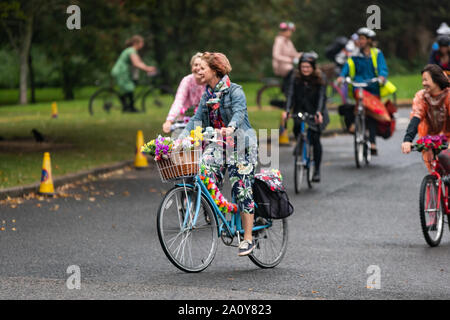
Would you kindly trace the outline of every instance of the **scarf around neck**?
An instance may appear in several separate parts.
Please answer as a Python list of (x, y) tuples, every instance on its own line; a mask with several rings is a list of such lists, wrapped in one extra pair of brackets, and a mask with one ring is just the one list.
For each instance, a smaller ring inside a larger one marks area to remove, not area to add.
[(208, 84), (206, 89), (208, 100), (206, 101), (206, 105), (214, 110), (216, 110), (220, 107), (220, 103), (221, 97), (225, 90), (229, 88), (230, 88), (231, 84), (230, 78), (226, 75), (217, 83), (213, 90)]

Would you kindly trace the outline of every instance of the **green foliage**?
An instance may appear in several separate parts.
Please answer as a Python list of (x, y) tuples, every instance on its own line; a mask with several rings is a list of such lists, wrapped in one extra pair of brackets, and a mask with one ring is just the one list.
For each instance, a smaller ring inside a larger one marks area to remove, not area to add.
[[(231, 76), (234, 81), (255, 80), (272, 75), (271, 56), (273, 40), (278, 31), (277, 27), (280, 21), (293, 21), (297, 28), (292, 39), (299, 51), (314, 50), (319, 53), (321, 62), (325, 62), (324, 49), (335, 37), (343, 35), (348, 37), (366, 22), (368, 15), (365, 11), (369, 5), (375, 4), (381, 7), (381, 30), (377, 30), (378, 47), (385, 53), (391, 74), (402, 74), (416, 72), (426, 63), (430, 47), (435, 35), (435, 31), (441, 21), (449, 21), (448, 4), (444, 1), (436, 0), (422, 1), (418, 0), (404, 1), (397, 0), (383, 1), (364, 0), (360, 1), (348, 0), (331, 1), (327, 0), (169, 0), (132, 0), (122, 1), (87, 0), (71, 1), (81, 7), (81, 30), (68, 30), (65, 25), (68, 16), (65, 12), (68, 2), (60, 0), (45, 1), (45, 13), (35, 16), (32, 52), (36, 83), (40, 86), (62, 86), (66, 98), (74, 97), (75, 88), (92, 85), (98, 80), (105, 82), (109, 77), (110, 69), (124, 47), (124, 41), (134, 34), (141, 34), (147, 42), (140, 54), (145, 62), (157, 66), (165, 83), (176, 86), (181, 78), (190, 71), (189, 64), (190, 57), (198, 51), (221, 51), (227, 55), (233, 67)], [(18, 61), (8, 55), (11, 47), (2, 45), (0, 56), (8, 61), (7, 72), (0, 73), (0, 87), (18, 87)], [(0, 2), (0, 17), (19, 17), (26, 18), (30, 11), (29, 5), (43, 2), (10, 0)], [(9, 42), (6, 33), (0, 30), (0, 45)]]

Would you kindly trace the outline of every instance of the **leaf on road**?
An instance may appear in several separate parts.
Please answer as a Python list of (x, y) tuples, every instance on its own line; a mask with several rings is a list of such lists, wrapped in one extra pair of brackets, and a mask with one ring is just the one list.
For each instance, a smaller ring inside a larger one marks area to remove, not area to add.
[(51, 208), (50, 207), (50, 211), (55, 211), (59, 210), (59, 206), (60, 205), (56, 204)]
[(124, 196), (128, 196), (131, 194), (127, 191), (124, 191), (123, 194)]
[(96, 200), (96, 198), (94, 197), (89, 197), (88, 201), (89, 200), (91, 202), (95, 202)]

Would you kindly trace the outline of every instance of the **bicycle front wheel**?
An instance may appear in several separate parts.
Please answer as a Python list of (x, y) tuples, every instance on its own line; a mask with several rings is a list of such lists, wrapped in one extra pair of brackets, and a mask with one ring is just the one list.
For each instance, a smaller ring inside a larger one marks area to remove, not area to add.
[(277, 84), (267, 84), (260, 88), (257, 93), (256, 100), (257, 105), (260, 110), (264, 106), (275, 106), (283, 109), (285, 102), (285, 98), (281, 88), (281, 85)]
[(253, 242), (254, 240), (255, 247), (253, 251), (249, 256), (250, 260), (255, 264), (261, 268), (272, 268), (278, 265), (284, 257), (287, 248), (288, 234), (288, 226), (287, 219), (281, 219), (277, 220), (272, 220), (272, 226), (258, 231), (254, 233)]
[(312, 189), (313, 185), (312, 183), (312, 179), (314, 174), (315, 168), (315, 163), (313, 157), (313, 149), (312, 145), (309, 144), (307, 149), (308, 151), (307, 157), (308, 161), (306, 172), (307, 182), (309, 189)]
[(157, 226), (158, 236), (163, 250), (167, 257), (176, 267), (185, 272), (200, 272), (207, 268), (214, 258), (217, 249), (218, 241), (218, 231), (216, 218), (210, 205), (203, 194), (201, 196), (201, 202), (197, 220), (194, 225), (195, 210), (197, 202), (198, 191), (191, 187), (179, 186), (175, 186), (165, 196), (159, 208), (157, 218)]
[(420, 190), (420, 220), (422, 229), (426, 242), (432, 247), (438, 246), (441, 240), (443, 233), (444, 217), (443, 210), (445, 204), (441, 194), (441, 202), (439, 205), (439, 189), (437, 177), (431, 175), (427, 175), (422, 182)]
[(294, 152), (294, 185), (296, 194), (297, 194), (301, 191), (300, 190), (303, 180), (303, 178), (305, 174), (305, 166), (303, 162), (303, 148), (304, 142), (300, 135), (298, 141), (295, 147)]
[(89, 111), (92, 116), (95, 113), (106, 112), (108, 113), (120, 111), (122, 110), (122, 103), (118, 92), (111, 88), (101, 88), (94, 93), (90, 98), (89, 103)]
[(354, 144), (355, 161), (357, 169), (358, 168), (360, 168), (364, 160), (364, 134), (365, 130), (364, 119), (359, 115), (358, 114), (355, 118), (355, 123)]

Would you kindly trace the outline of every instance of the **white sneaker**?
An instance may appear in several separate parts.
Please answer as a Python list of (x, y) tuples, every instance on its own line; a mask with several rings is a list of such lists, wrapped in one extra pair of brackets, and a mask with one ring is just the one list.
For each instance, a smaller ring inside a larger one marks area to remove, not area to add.
[(241, 256), (245, 256), (249, 254), (253, 251), (254, 247), (254, 246), (252, 242), (247, 240), (244, 240), (240, 243), (239, 247), (239, 251), (238, 255)]

